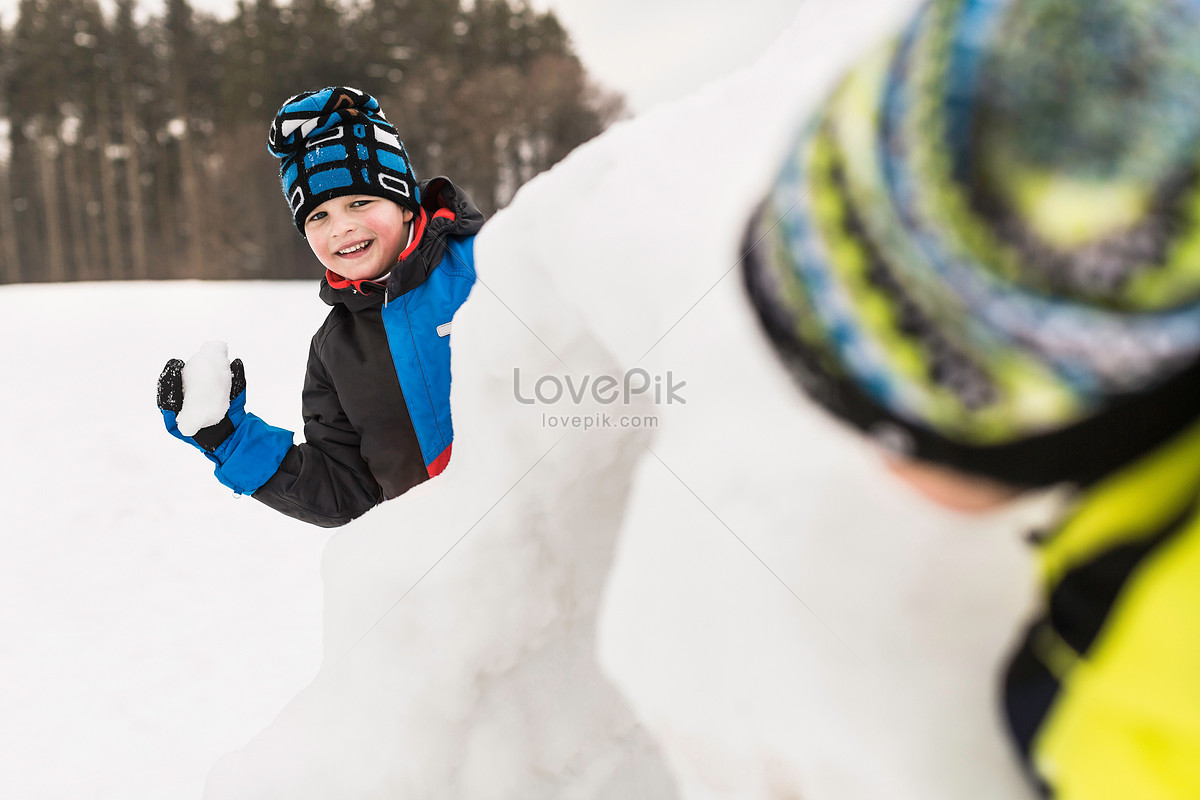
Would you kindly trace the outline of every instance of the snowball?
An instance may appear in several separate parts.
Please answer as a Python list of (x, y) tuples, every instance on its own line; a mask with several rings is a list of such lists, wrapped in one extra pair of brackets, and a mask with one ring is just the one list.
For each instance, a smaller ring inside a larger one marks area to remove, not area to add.
[(219, 422), (228, 412), (232, 379), (226, 342), (211, 341), (204, 344), (199, 351), (187, 360), (182, 375), (184, 391), (183, 407), (176, 420), (180, 432), (186, 436), (192, 436), (202, 428)]

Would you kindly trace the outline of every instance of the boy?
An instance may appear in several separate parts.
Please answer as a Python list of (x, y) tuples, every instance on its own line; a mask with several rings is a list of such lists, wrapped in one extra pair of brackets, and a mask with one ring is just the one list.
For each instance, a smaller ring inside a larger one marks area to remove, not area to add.
[(1200, 13), (1173, 2), (1047, 0), (982, 3), (948, 0), (926, 4), (900, 39), (857, 66), (803, 133), (747, 233), (746, 287), (767, 335), (803, 388), (821, 404), (883, 445), (900, 478), (934, 501), (965, 511), (993, 508), (1027, 487), (1073, 486), (1075, 500), (1054, 529), (1037, 534), (1045, 607), (1007, 668), (1003, 689), (1009, 733), (1033, 778), (1050, 797), (1158, 800), (1200, 797), (1200, 284), (1197, 280), (1200, 114)]
[(185, 404), (182, 360), (170, 360), (158, 380), (158, 403), (169, 433), (201, 449), (216, 466), (216, 478), (239, 494), (249, 494), (282, 513), (324, 527), (340, 526), (441, 472), (449, 461), (453, 436), (450, 409), (450, 321), (474, 284), (473, 240), (484, 219), (468, 197), (445, 177), (418, 183), (396, 129), (387, 121), (374, 98), (354, 88), (332, 87), (297, 95), (285, 102), (271, 125), (268, 146), (280, 162), (281, 185), (296, 227), (326, 270), (319, 296), (333, 308), (312, 340), (302, 396), (305, 442), (293, 446), (291, 432), (275, 428), (245, 411), (245, 379), (240, 359), (231, 364), (230, 402), (223, 418), (187, 437), (176, 424)]

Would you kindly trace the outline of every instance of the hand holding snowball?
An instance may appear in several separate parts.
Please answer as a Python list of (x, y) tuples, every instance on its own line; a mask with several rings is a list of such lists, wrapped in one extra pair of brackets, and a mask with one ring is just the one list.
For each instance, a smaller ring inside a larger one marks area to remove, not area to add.
[(240, 358), (229, 363), (227, 346), (224, 342), (209, 341), (186, 362), (174, 358), (167, 362), (158, 380), (158, 406), (163, 411), (168, 430), (180, 438), (189, 439), (206, 452), (212, 453), (227, 439), (235, 427), (229, 416), (230, 406), (245, 390), (244, 366)]
[(246, 383), (243, 365), (240, 359), (229, 362), (227, 346), (222, 342), (208, 342), (186, 362), (176, 359), (168, 361), (158, 379), (157, 402), (168, 433), (200, 450), (216, 467), (214, 473), (220, 482), (240, 495), (253, 495), (276, 472), (292, 445), (293, 432), (271, 426), (246, 410)]

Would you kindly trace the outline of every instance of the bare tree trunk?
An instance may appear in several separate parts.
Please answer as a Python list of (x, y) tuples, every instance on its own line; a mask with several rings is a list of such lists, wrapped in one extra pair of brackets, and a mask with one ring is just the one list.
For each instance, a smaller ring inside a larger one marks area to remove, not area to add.
[(110, 271), (112, 267), (105, 264), (104, 250), (104, 237), (100, 227), (101, 205), (97, 198), (95, 182), (90, 174), (82, 177), (82, 190), (85, 213), (88, 248), (93, 260), (93, 277), (99, 279), (113, 277)]
[(125, 180), (130, 224), (132, 278), (142, 280), (149, 278), (146, 240), (144, 204), (141, 179), (141, 168), (136, 123), (127, 90), (122, 95), (123, 140), (130, 152), (126, 160)]
[(183, 116), (184, 122), (179, 142), (180, 150), (180, 171), (184, 202), (184, 227), (187, 237), (187, 252), (185, 277), (200, 277), (203, 266), (203, 238), (206, 228), (201, 185), (197, 169), (191, 127), (187, 117), (188, 105), (181, 74), (177, 73), (175, 85), (176, 107)]
[(77, 170), (74, 144), (63, 143), (62, 148), (64, 180), (66, 189), (67, 223), (70, 240), (71, 259), (70, 278), (77, 279), (90, 279), (94, 277), (85, 238), (84, 212), (80, 198), (82, 186)]
[(170, 194), (171, 178), (167, 154), (161, 150), (156, 169), (155, 187), (156, 191), (156, 212), (158, 216), (158, 229), (159, 239), (156, 251), (161, 254), (161, 259), (157, 262), (154, 277), (163, 278), (174, 277), (182, 273), (182, 269), (179, 265), (178, 246), (176, 234), (176, 208)]
[(44, 235), (46, 250), (45, 277), (51, 281), (62, 281), (66, 279), (66, 269), (63, 245), (63, 234), (57, 178), (56, 161), (59, 141), (53, 136), (43, 135), (38, 138), (37, 154), (45, 225)]
[(200, 234), (202, 229), (201, 220), (201, 207), (199, 182), (193, 158), (192, 145), (190, 133), (184, 133), (180, 140), (180, 167), (183, 198), (184, 221), (182, 226), (185, 233), (187, 253), (184, 263), (184, 273), (181, 277), (198, 277), (201, 265), (201, 257)]
[(4, 283), (17, 283), (21, 281), (21, 272), (15, 218), (13, 213), (8, 164), (0, 165), (0, 257), (3, 261), (0, 265), (0, 280)]
[(101, 202), (104, 224), (109, 276), (113, 278), (125, 277), (127, 273), (122, 245), (119, 214), (120, 207), (116, 186), (116, 177), (109, 154), (111, 143), (111, 136), (109, 124), (109, 106), (107, 93), (102, 91), (98, 97), (98, 137), (100, 150)]

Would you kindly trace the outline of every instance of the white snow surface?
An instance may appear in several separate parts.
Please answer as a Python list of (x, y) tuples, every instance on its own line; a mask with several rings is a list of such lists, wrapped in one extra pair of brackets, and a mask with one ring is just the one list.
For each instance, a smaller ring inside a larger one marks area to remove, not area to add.
[[(10, 792), (11, 770), (0, 770), (0, 796), (195, 797), (196, 764), (221, 752), (204, 785), (205, 800), (353, 798), (671, 799), (1032, 798), (1005, 741), (999, 710), (999, 673), (1034, 604), (1033, 565), (1022, 535), (1056, 513), (1059, 498), (1049, 494), (985, 516), (950, 513), (923, 501), (892, 478), (875, 450), (808, 403), (781, 368), (748, 307), (737, 266), (743, 227), (799, 123), (851, 60), (907, 16), (913, 2), (811, 2), (759, 63), (682, 101), (617, 126), (526, 186), (477, 238), (478, 284), (453, 322), (455, 453), (445, 473), (329, 535), (228, 496), (198, 454), (166, 436), (148, 399), (159, 364), (213, 331), (231, 342), (247, 363), (250, 411), (295, 430), (303, 354), (322, 313), (312, 288), (205, 285), (11, 288), (0, 293), (7, 342), (38, 329), (38, 352), (5, 350), (9, 374), (36, 377), (4, 385), (16, 418), (45, 419), (44, 393), (60, 404), (52, 426), (20, 426), (7, 472), (13, 553), (3, 564), (4, 757), (25, 770)], [(605, 377), (637, 387), (676, 385), (681, 402), (635, 390), (624, 404), (569, 390)], [(324, 658), (314, 679), (296, 694), (311, 668), (312, 596), (324, 589)], [(81, 416), (79, 387), (101, 386), (112, 396), (86, 399)], [(87, 357), (93, 329), (113, 338)], [(180, 315), (179, 302), (227, 313)], [(309, 569), (322, 544), (321, 587)]]
[(184, 394), (182, 408), (175, 420), (180, 432), (186, 436), (192, 436), (200, 429), (220, 422), (229, 410), (232, 379), (227, 343), (214, 340), (205, 343), (195, 354), (186, 361), (182, 374)]
[(200, 452), (168, 435), (155, 402), (155, 380), (168, 359), (192, 354), (205, 339), (220, 334), (246, 362), (250, 406), (277, 425), (300, 430), (300, 388), (310, 339), (329, 309), (319, 299), (314, 281), (223, 283), (89, 283), (0, 287), (0, 403), (6, 423), (0, 468), (0, 546), (0, 797), (24, 800), (155, 800), (199, 797), (215, 759), (249, 741), (315, 676), (321, 659), (322, 607), (321, 560), (329, 532), (281, 516), (252, 499), (237, 499), (212, 476), (213, 466)]

